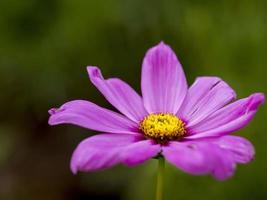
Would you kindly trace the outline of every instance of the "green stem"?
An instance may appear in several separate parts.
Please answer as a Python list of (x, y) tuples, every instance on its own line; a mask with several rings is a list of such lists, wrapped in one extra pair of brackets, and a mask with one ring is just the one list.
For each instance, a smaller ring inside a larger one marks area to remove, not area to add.
[(158, 160), (158, 165), (157, 180), (156, 196), (156, 200), (162, 200), (163, 192), (163, 184), (164, 172), (164, 168), (165, 162), (164, 157), (159, 157)]

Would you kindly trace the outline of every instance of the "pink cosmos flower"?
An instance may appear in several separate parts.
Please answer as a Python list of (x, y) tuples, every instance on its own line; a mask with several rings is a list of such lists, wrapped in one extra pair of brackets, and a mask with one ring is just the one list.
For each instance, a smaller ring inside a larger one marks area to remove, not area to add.
[(210, 174), (219, 180), (223, 180), (233, 175), (237, 163), (243, 164), (252, 161), (254, 154), (254, 149), (251, 143), (243, 137), (228, 135), (247, 125), (252, 119), (258, 108), (264, 102), (265, 96), (260, 93), (255, 93), (246, 98), (235, 101), (236, 97), (235, 91), (226, 83), (218, 77), (200, 77), (196, 79), (192, 86), (188, 88), (187, 82), (182, 67), (175, 54), (169, 46), (162, 42), (148, 50), (143, 61), (141, 86), (142, 92), (142, 97), (133, 90), (128, 84), (117, 78), (104, 79), (99, 68), (92, 66), (87, 67), (90, 80), (103, 95), (121, 114), (112, 111), (98, 106), (93, 103), (83, 100), (75, 100), (66, 103), (59, 108), (54, 108), (49, 111), (50, 115), (49, 125), (66, 124), (72, 124), (98, 131), (102, 133), (83, 140), (74, 151), (71, 161), (71, 169), (73, 173), (80, 171), (92, 171), (111, 167), (120, 163), (130, 166), (136, 165), (156, 156), (162, 156), (170, 163), (185, 172), (196, 175)]

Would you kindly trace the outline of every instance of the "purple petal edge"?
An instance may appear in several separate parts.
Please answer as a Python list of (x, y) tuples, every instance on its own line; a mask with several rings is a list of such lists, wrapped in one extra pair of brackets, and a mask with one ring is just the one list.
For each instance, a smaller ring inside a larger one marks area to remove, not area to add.
[(197, 124), (192, 127), (188, 127), (191, 133), (192, 134), (186, 137), (188, 139), (194, 139), (206, 137), (215, 137), (229, 134), (238, 130), (242, 128), (248, 124), (253, 118), (257, 111), (258, 107), (264, 103), (265, 99), (264, 94), (260, 93), (255, 93), (246, 98), (241, 99), (222, 108), (215, 112), (210, 116), (198, 124)]
[(104, 79), (99, 68), (92, 66), (88, 66), (87, 69), (89, 76), (90, 80), (109, 102), (123, 114), (133, 121), (138, 123), (140, 121), (147, 115), (147, 113), (144, 107), (142, 98), (126, 83), (123, 81), (117, 78)]
[(82, 141), (78, 146), (74, 152), (71, 161), (70, 168), (71, 166), (71, 171), (75, 174), (79, 171), (87, 172), (105, 169), (121, 163), (130, 166), (140, 164), (149, 159), (157, 155), (161, 148), (160, 145), (155, 144), (149, 140), (145, 140), (141, 135), (119, 134), (100, 134), (88, 138)]
[(66, 124), (72, 124), (80, 126), (88, 129), (113, 133), (127, 133), (138, 134), (139, 130), (138, 129), (138, 125), (125, 117), (124, 116), (104, 108), (98, 106), (90, 102), (83, 100), (74, 100), (64, 104), (59, 108), (53, 108), (49, 110), (50, 116), (48, 123), (51, 125)]
[(187, 83), (186, 78), (181, 65), (172, 49), (167, 45), (162, 42), (161, 43), (149, 49), (146, 54), (143, 61), (142, 66), (141, 88), (145, 107), (149, 113), (167, 112), (168, 113), (176, 114), (184, 99), (186, 95), (187, 89)]
[(237, 162), (243, 164), (250, 162), (253, 158), (255, 153), (253, 145), (249, 141), (244, 138), (236, 136), (222, 136), (224, 137), (216, 138), (200, 139), (191, 141), (179, 142), (170, 142), (168, 146), (163, 146), (163, 154), (167, 161), (174, 165), (178, 168), (185, 172), (195, 175), (201, 175), (210, 174), (218, 180), (225, 180), (229, 178), (234, 174)]

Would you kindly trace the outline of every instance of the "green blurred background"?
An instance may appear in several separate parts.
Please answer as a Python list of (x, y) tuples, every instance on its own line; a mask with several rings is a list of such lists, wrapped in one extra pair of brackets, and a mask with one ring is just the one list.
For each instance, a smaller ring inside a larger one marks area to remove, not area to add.
[[(184, 67), (189, 83), (192, 83), (196, 76), (213, 75), (223, 77), (237, 92), (239, 97), (244, 97), (255, 91), (267, 92), (267, 25), (267, 0), (220, 1), (206, 0), (202, 1), (192, 0), (145, 1), (141, 0), (28, 0), (0, 0), (0, 161), (0, 200), (64, 200), (109, 199), (148, 200), (154, 198), (156, 161), (151, 160), (142, 165), (132, 168), (121, 166), (95, 173), (81, 173), (75, 176), (70, 173), (69, 162), (73, 150), (82, 139), (95, 133), (72, 125), (49, 127), (47, 123), (48, 116), (47, 109), (73, 99), (87, 99), (108, 108), (113, 109), (89, 82), (86, 71), (86, 65), (96, 65), (100, 67), (105, 77), (119, 77), (128, 82), (139, 91), (141, 65), (142, 59), (147, 49), (162, 40), (172, 46)], [(267, 160), (266, 156), (267, 144), (266, 106), (263, 106), (248, 127), (237, 133), (250, 139), (256, 147), (256, 159), (249, 165), (239, 166), (234, 177), (226, 182), (218, 182), (209, 176), (197, 177), (186, 174), (167, 164), (164, 195), (166, 200), (198, 199), (235, 200), (267, 199), (267, 183), (266, 178)]]

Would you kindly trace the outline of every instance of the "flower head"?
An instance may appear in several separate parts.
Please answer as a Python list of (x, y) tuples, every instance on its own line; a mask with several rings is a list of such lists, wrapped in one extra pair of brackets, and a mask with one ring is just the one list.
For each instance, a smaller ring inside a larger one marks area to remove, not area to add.
[(106, 109), (84, 100), (78, 100), (67, 102), (59, 108), (50, 109), (49, 125), (54, 125), (67, 123), (102, 132), (100, 134), (87, 138), (80, 143), (74, 152), (71, 161), (71, 170), (75, 173), (79, 171), (92, 171), (111, 167), (119, 163), (131, 166), (142, 163), (147, 160), (159, 155), (164, 156), (167, 161), (185, 172), (197, 175), (210, 174), (221, 181), (233, 175), (237, 163), (248, 163), (254, 157), (254, 149), (251, 143), (244, 138), (237, 136), (231, 136), (230, 134), (242, 128), (251, 121), (258, 108), (264, 102), (265, 96), (260, 93), (255, 93), (246, 98), (235, 101), (236, 95), (233, 89), (226, 83), (218, 77), (200, 77), (196, 79), (192, 86), (188, 88), (187, 82), (181, 65), (172, 49), (162, 42), (148, 50), (143, 61), (141, 86), (142, 92), (142, 97), (133, 90), (128, 84), (117, 78), (104, 79), (99, 69), (92, 66), (87, 68), (90, 80), (104, 96), (121, 114)]

